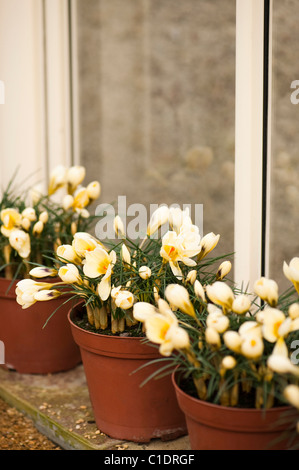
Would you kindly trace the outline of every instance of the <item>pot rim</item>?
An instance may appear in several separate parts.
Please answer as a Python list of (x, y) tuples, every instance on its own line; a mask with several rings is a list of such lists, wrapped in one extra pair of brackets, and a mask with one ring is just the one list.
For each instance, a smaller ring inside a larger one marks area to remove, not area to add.
[(180, 387), (177, 382), (177, 376), (184, 371), (181, 369), (179, 364), (172, 373), (172, 382), (175, 389), (179, 394), (189, 401), (194, 404), (199, 404), (208, 408), (212, 410), (226, 410), (232, 413), (251, 413), (249, 414), (255, 413), (257, 414), (262, 412), (269, 413), (277, 413), (278, 409), (281, 412), (290, 410), (292, 407), (289, 405), (284, 405), (267, 409), (263, 409), (235, 407), (230, 407), (216, 404), (197, 398), (193, 397), (185, 392)]
[(148, 340), (146, 337), (140, 336), (127, 336), (111, 335), (107, 335), (99, 332), (99, 333), (92, 332), (84, 329), (75, 324), (71, 317), (74, 309), (80, 306), (84, 306), (84, 301), (79, 301), (79, 302), (75, 304), (70, 308), (67, 316), (70, 323), (77, 331), (83, 332), (91, 336), (92, 337), (98, 337), (100, 336), (104, 338), (108, 338), (112, 340), (128, 340), (132, 341), (132, 340), (140, 342), (141, 339), (144, 339), (146, 344)]

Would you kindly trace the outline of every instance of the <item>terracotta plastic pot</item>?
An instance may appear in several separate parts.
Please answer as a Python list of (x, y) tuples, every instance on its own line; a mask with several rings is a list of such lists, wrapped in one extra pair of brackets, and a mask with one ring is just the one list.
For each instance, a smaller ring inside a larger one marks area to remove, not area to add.
[(16, 282), (9, 288), (11, 281), (0, 277), (0, 340), (4, 343), (6, 368), (15, 370), (20, 373), (39, 374), (55, 373), (71, 369), (81, 362), (80, 350), (73, 339), (67, 316), (71, 301), (60, 307), (52, 317), (44, 328), (43, 327), (56, 308), (66, 300), (64, 296), (48, 302), (39, 302), (24, 310), (17, 304), (15, 290)]
[(84, 311), (82, 304), (69, 311), (69, 318), (74, 338), (80, 348), (91, 401), (97, 426), (100, 430), (112, 438), (128, 440), (135, 442), (147, 442), (154, 438), (169, 440), (187, 434), (185, 418), (178, 405), (170, 374), (156, 380), (149, 380), (144, 386), (140, 387), (141, 383), (155, 370), (159, 369), (161, 365), (149, 365), (137, 371), (137, 369), (152, 360), (161, 357), (156, 348), (143, 342), (141, 338), (112, 336), (89, 332), (77, 326), (74, 322), (76, 318), (81, 317)]
[(209, 403), (192, 397), (183, 391), (179, 386), (179, 372), (175, 371), (172, 375), (172, 379), (179, 405), (185, 414), (191, 449), (198, 450), (287, 450), (290, 440), (290, 434), (287, 433), (289, 425), (283, 417), (285, 414), (292, 412), (292, 408), (287, 406), (283, 407), (273, 408), (266, 411), (255, 409), (247, 409), (221, 406)]

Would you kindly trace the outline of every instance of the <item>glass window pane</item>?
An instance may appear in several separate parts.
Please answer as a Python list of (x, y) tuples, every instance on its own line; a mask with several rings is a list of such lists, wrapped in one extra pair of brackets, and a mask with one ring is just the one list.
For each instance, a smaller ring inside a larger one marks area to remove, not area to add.
[(294, 0), (274, 0), (273, 5), (273, 64), (272, 117), (272, 136), (271, 205), (270, 252), (270, 276), (279, 281), (280, 292), (291, 285), (285, 277), (282, 270), (284, 260), (288, 263), (294, 257), (299, 255), (298, 218), (299, 190), (299, 134), (298, 130), (299, 104), (299, 80), (298, 68), (299, 56), (299, 32), (298, 27), (299, 15), (298, 2)]
[(78, 12), (78, 62), (79, 68), (81, 161), (87, 168), (87, 177), (102, 181), (102, 202), (116, 201), (119, 195), (127, 196), (127, 205), (141, 203), (146, 205), (155, 204), (203, 204), (203, 233), (213, 232), (222, 234), (218, 249), (219, 253), (233, 253), (234, 171), (235, 47), (235, 2), (219, 0), (185, 0), (181, 2), (153, 0), (93, 0), (85, 1), (79, 0), (77, 4)]

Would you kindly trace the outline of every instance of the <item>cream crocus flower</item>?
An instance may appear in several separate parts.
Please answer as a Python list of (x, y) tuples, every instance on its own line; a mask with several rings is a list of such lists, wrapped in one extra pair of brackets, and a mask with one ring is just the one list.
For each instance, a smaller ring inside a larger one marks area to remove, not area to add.
[(122, 290), (122, 286), (119, 286), (115, 288), (112, 288), (111, 292), (111, 296), (114, 301), (116, 306), (124, 310), (127, 310), (133, 307), (135, 299), (133, 293), (127, 290), (123, 289)]
[(48, 289), (52, 286), (48, 283), (37, 282), (31, 279), (23, 279), (17, 283), (15, 292), (17, 297), (16, 298), (17, 303), (22, 306), (22, 310), (28, 308), (36, 302), (34, 295), (39, 291), (43, 289)]
[(66, 185), (67, 181), (67, 170), (63, 165), (59, 165), (55, 167), (51, 173), (50, 178), (48, 190), (48, 195), (53, 195), (57, 190)]
[(139, 275), (142, 279), (146, 280), (150, 278), (152, 273), (150, 268), (147, 266), (141, 266), (138, 271)]
[(232, 306), (234, 299), (234, 295), (232, 290), (228, 285), (223, 282), (217, 280), (214, 284), (206, 286), (206, 291), (209, 298), (214, 304), (219, 305), (225, 310), (230, 310)]
[(26, 259), (30, 255), (31, 249), (30, 238), (29, 234), (25, 232), (22, 230), (12, 230), (9, 236), (9, 242), (12, 248), (14, 248), (22, 258)]
[(29, 219), (23, 217), (21, 223), (21, 228), (27, 231), (29, 231), (30, 227), (31, 227), (31, 223)]
[(292, 282), (298, 294), (299, 292), (299, 257), (295, 257), (290, 261), (289, 265), (285, 262), (284, 261), (283, 267), (283, 271), (286, 278)]
[(68, 284), (80, 284), (83, 282), (78, 269), (74, 264), (68, 263), (67, 265), (61, 266), (58, 272), (58, 276), (60, 277), (62, 281)]
[(187, 290), (183, 286), (176, 284), (171, 284), (166, 287), (165, 291), (165, 295), (168, 301), (171, 305), (194, 318), (196, 318), (195, 310), (190, 300), (189, 294)]
[(158, 312), (157, 308), (153, 306), (153, 305), (146, 302), (136, 302), (133, 308), (133, 316), (137, 321), (144, 322), (150, 316), (154, 314), (159, 313)]
[(149, 316), (145, 321), (145, 326), (147, 338), (154, 343), (160, 344), (159, 350), (160, 354), (167, 357), (170, 356), (174, 349), (180, 350), (188, 348), (190, 344), (187, 332), (179, 326), (176, 316), (170, 311), (168, 313), (164, 312), (164, 314), (156, 313)]
[(74, 194), (73, 206), (72, 206), (74, 211), (83, 209), (87, 206), (89, 205), (90, 201), (87, 190), (85, 187), (81, 187), (76, 190)]
[(284, 393), (283, 391), (284, 396), (289, 403), (293, 406), (299, 410), (299, 386), (292, 384), (285, 386), (284, 391)]
[(219, 241), (220, 237), (220, 234), (216, 235), (212, 232), (210, 232), (202, 238), (200, 244), (201, 248), (200, 252), (198, 256), (198, 260), (200, 260), (206, 256), (208, 254), (215, 248)]
[(233, 312), (238, 314), (240, 315), (244, 314), (249, 311), (249, 310), (251, 306), (251, 302), (249, 298), (246, 294), (239, 294), (234, 298), (231, 309), (232, 309)]
[(17, 228), (21, 227), (22, 217), (21, 215), (16, 209), (12, 208), (6, 208), (1, 211), (0, 216), (3, 225), (1, 225), (1, 232), (5, 237), (9, 237), (11, 231), (16, 229)]
[(68, 261), (68, 262), (77, 264), (81, 264), (81, 259), (77, 254), (75, 250), (72, 245), (66, 244), (57, 247), (56, 253), (58, 257), (64, 261)]
[(222, 359), (221, 366), (226, 370), (230, 370), (236, 367), (237, 363), (236, 359), (232, 356), (228, 355)]
[[(262, 327), (263, 335), (266, 340), (272, 343), (276, 342), (281, 336), (285, 336), (290, 330), (291, 325), (287, 320), (283, 312), (279, 310), (274, 308), (269, 307), (264, 309), (264, 319)], [(287, 329), (284, 327), (287, 326)]]
[(232, 265), (230, 261), (225, 261), (221, 263), (218, 269), (216, 274), (216, 278), (217, 280), (221, 280), (231, 271)]
[[(78, 232), (74, 234), (74, 237), (72, 242), (72, 246), (75, 251), (76, 254), (82, 258), (84, 258), (86, 253), (89, 252), (93, 251), (95, 248), (99, 246), (99, 242), (93, 237), (87, 233), (83, 232)], [(102, 248), (104, 247), (101, 244)]]
[(250, 359), (258, 359), (263, 354), (264, 348), (264, 344), (262, 339), (258, 336), (253, 336), (249, 335), (245, 337), (244, 336), (241, 346), (241, 353), (246, 357)]
[(37, 267), (30, 270), (29, 274), (34, 277), (37, 278), (53, 277), (57, 276), (58, 273), (56, 269), (46, 267), (42, 266), (43, 267)]
[(265, 277), (262, 277), (256, 281), (255, 282), (253, 288), (254, 288), (254, 292), (263, 300), (267, 302), (271, 307), (275, 307), (277, 305), (278, 299), (278, 287), (277, 283), (273, 280)]
[(169, 208), (166, 206), (159, 206), (153, 213), (150, 219), (147, 229), (147, 235), (150, 236), (157, 232), (157, 230), (169, 220)]
[(83, 269), (85, 275), (90, 278), (96, 278), (100, 276), (103, 276), (98, 286), (98, 293), (101, 299), (104, 301), (109, 297), (111, 289), (111, 276), (113, 271), (113, 267), (116, 262), (116, 254), (114, 250), (109, 253), (101, 247), (99, 246), (92, 251), (86, 253)]
[(101, 193), (101, 186), (99, 182), (97, 181), (92, 181), (92, 182), (88, 184), (86, 188), (87, 190), (88, 195), (91, 200), (95, 200), (99, 198)]
[[(178, 234), (178, 238), (181, 250), (184, 258), (191, 258), (195, 256), (200, 252), (201, 248), (200, 244), (201, 240), (199, 229), (196, 225), (186, 222), (181, 227)], [(196, 265), (195, 261), (191, 263), (184, 263), (193, 266)]]
[(196, 262), (190, 258), (194, 256), (200, 251), (198, 237), (199, 235), (196, 230), (194, 232), (193, 226), (188, 228), (184, 227), (181, 229), (179, 234), (173, 231), (169, 231), (162, 237), (162, 246), (160, 252), (161, 257), (166, 261), (168, 261), (174, 275), (178, 278), (182, 278), (183, 275), (178, 263), (180, 261), (189, 266), (196, 266)]
[(72, 194), (77, 187), (81, 184), (85, 177), (86, 173), (85, 167), (78, 165), (76, 165), (71, 167), (67, 170), (66, 177), (68, 185), (69, 192)]

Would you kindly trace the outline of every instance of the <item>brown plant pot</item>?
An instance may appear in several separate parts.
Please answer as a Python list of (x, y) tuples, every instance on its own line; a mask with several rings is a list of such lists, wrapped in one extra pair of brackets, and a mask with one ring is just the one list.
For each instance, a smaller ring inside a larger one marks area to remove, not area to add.
[(140, 387), (141, 383), (162, 365), (149, 365), (137, 371), (137, 369), (152, 360), (161, 358), (156, 348), (141, 341), (145, 338), (112, 336), (89, 332), (77, 326), (74, 322), (76, 318), (81, 318), (84, 311), (82, 302), (69, 311), (69, 318), (74, 338), (80, 348), (91, 401), (97, 426), (100, 430), (112, 438), (128, 440), (135, 442), (148, 442), (154, 438), (169, 440), (188, 434), (184, 415), (178, 406), (170, 374), (156, 380), (149, 380), (144, 386)]
[(60, 307), (52, 317), (44, 328), (43, 327), (56, 308), (66, 300), (65, 296), (46, 302), (38, 302), (27, 309), (23, 309), (16, 301), (15, 289), (17, 281), (9, 288), (11, 281), (0, 277), (0, 339), (4, 344), (6, 368), (15, 370), (20, 373), (33, 374), (45, 374), (66, 371), (71, 369), (81, 362), (80, 350), (73, 339), (67, 316), (71, 301)]
[(180, 373), (175, 370), (172, 375), (172, 381), (177, 397), (179, 405), (185, 414), (191, 449), (194, 450), (285, 450), (289, 448), (291, 436), (294, 436), (294, 429), (290, 432), (290, 423), (286, 416), (294, 413), (294, 408), (287, 406), (278, 407), (266, 410), (250, 409), (220, 406), (193, 397), (184, 392), (178, 384)]

